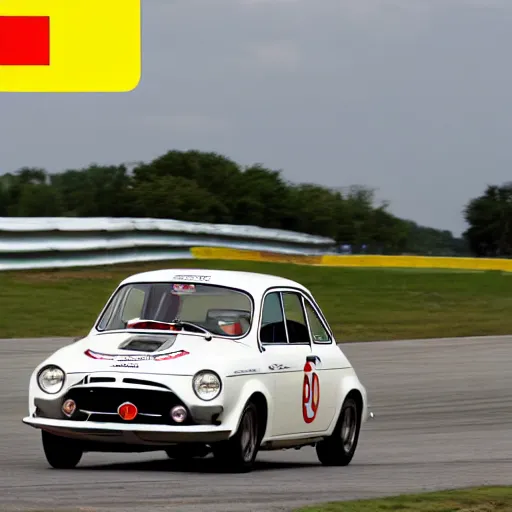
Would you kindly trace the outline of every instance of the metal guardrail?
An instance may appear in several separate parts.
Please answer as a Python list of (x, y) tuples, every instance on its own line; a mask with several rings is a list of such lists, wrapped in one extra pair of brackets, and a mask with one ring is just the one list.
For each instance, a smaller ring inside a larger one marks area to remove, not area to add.
[(112, 218), (10, 218), (0, 217), (0, 270), (48, 268), (101, 265), (129, 262), (150, 261), (193, 258), (191, 247), (216, 247), (269, 252), (293, 255), (322, 255), (333, 251), (336, 243), (333, 239), (288, 231), (261, 228), (253, 226), (243, 226), (220, 224), (208, 224), (158, 219)]

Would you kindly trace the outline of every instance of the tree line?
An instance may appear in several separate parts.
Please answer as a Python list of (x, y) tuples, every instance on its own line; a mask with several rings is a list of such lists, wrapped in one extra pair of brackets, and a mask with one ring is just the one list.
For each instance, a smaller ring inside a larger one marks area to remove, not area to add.
[(281, 171), (269, 169), (260, 164), (243, 167), (227, 157), (211, 152), (172, 150), (148, 163), (141, 163), (130, 171), (125, 165), (107, 166), (94, 165), (81, 169), (73, 169), (51, 174), (40, 168), (26, 168), (0, 176), (0, 216), (36, 217), (55, 216), (78, 217), (142, 217), (163, 218), (210, 223), (224, 223), (290, 230), (334, 238), (339, 245), (351, 246), (353, 252), (364, 252), (376, 254), (403, 254), (464, 255), (468, 250), (465, 240), (454, 237), (450, 231), (424, 227), (409, 220), (399, 218), (390, 213), (386, 203), (376, 205), (373, 190), (355, 185), (343, 191), (308, 183), (290, 183), (283, 178)]
[(488, 185), (483, 194), (469, 201), (464, 210), (464, 217), (469, 226), (462, 236), (467, 240), (470, 251), (477, 256), (486, 257), (501, 257), (508, 258), (512, 256), (512, 182), (508, 182), (501, 185)]

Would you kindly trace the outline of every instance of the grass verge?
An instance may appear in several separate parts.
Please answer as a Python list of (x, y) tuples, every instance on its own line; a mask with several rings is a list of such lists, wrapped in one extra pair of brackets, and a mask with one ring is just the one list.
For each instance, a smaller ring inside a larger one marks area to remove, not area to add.
[(400, 496), (388, 498), (330, 503), (299, 509), (295, 512), (387, 512), (391, 511), (416, 512), (512, 512), (512, 487), (483, 487), (479, 488)]
[(339, 341), (358, 341), (508, 334), (512, 333), (512, 280), (500, 272), (465, 273), (440, 271), (409, 271), (386, 269), (362, 269), (306, 266), (289, 264), (234, 261), (195, 260), (176, 261), (40, 271), (18, 271), (0, 272), (0, 337), (78, 336), (89, 330), (103, 305), (119, 282), (129, 275), (137, 272), (162, 268), (215, 268), (269, 273), (297, 280), (310, 288), (326, 315)]

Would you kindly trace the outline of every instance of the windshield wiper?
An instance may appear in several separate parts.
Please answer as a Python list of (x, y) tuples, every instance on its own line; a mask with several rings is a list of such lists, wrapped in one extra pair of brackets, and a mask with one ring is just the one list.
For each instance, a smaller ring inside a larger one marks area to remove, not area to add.
[(201, 330), (205, 335), (205, 340), (209, 342), (212, 338), (213, 333), (205, 328), (194, 323), (186, 321), (183, 321), (178, 318), (175, 318), (171, 324), (172, 325), (183, 328), (183, 327), (187, 326)]
[[(171, 327), (177, 327), (182, 329), (187, 326), (197, 329), (201, 331), (206, 341), (211, 341), (213, 334), (211, 332), (199, 325), (189, 322), (184, 322), (176, 318), (173, 322), (167, 322), (154, 320), (136, 319), (137, 320), (125, 322), (125, 328), (130, 329), (137, 329), (160, 330), (166, 331)], [(172, 333), (174, 330), (170, 329)]]

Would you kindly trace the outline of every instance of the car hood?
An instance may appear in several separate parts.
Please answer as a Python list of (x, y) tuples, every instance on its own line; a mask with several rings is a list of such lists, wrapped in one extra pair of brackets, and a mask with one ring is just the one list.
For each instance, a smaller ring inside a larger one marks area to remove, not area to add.
[[(99, 371), (116, 371), (173, 375), (192, 375), (203, 369), (211, 369), (222, 373), (229, 371), (230, 363), (250, 356), (250, 349), (248, 345), (232, 340), (213, 338), (210, 342), (199, 336), (184, 334), (152, 335), (141, 333), (123, 333), (91, 335), (56, 352), (45, 362), (59, 365), (68, 373), (87, 373)], [(163, 342), (162, 346), (155, 350), (155, 342)]]

